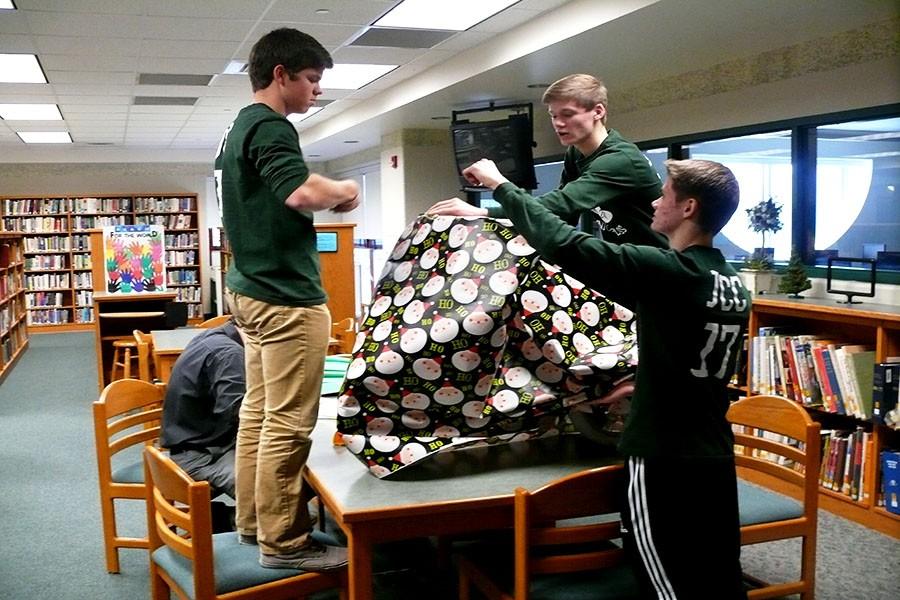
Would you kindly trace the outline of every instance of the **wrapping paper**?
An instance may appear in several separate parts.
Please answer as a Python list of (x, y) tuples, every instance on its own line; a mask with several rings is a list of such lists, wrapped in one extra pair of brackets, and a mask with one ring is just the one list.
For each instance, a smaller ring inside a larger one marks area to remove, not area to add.
[(338, 430), (345, 444), (377, 477), (385, 477), (438, 452), (474, 445), (506, 443), (560, 434), (560, 420), (571, 407), (606, 396), (615, 385), (632, 377), (636, 364), (635, 315), (543, 261), (507, 221), (487, 218), (422, 217), (407, 226), (388, 259), (357, 337), (338, 402)]

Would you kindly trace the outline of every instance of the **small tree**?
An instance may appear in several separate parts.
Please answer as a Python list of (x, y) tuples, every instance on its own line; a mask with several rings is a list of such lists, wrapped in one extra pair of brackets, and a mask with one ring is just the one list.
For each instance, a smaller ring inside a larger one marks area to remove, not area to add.
[(770, 270), (773, 266), (765, 251), (766, 246), (765, 237), (767, 232), (776, 233), (781, 230), (783, 226), (780, 216), (782, 206), (775, 203), (771, 197), (746, 210), (752, 230), (762, 234), (762, 245), (759, 250), (755, 250), (751, 258), (748, 262), (748, 267), (757, 270)]
[(797, 298), (801, 297), (800, 292), (810, 289), (813, 286), (807, 276), (806, 268), (801, 260), (798, 252), (793, 250), (788, 264), (778, 284), (778, 292), (788, 294), (792, 297)]

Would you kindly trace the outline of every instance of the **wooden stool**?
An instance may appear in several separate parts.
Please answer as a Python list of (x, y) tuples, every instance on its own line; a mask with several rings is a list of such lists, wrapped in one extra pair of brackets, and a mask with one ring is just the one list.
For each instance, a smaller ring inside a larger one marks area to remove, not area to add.
[[(137, 343), (135, 339), (123, 339), (121, 340), (115, 340), (112, 345), (114, 349), (113, 360), (110, 372), (110, 382), (120, 379), (127, 379), (131, 378), (132, 368), (132, 361), (138, 359)], [(117, 377), (117, 369), (121, 366), (121, 375)]]

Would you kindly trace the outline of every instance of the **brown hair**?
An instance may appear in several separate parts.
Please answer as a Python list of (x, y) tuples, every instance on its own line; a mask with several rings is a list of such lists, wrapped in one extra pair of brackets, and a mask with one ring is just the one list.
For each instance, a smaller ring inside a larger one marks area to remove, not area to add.
[(670, 184), (679, 202), (687, 198), (694, 198), (699, 204), (698, 225), (708, 233), (717, 234), (729, 220), (737, 208), (739, 201), (739, 185), (732, 171), (720, 163), (706, 160), (666, 160), (665, 164)]

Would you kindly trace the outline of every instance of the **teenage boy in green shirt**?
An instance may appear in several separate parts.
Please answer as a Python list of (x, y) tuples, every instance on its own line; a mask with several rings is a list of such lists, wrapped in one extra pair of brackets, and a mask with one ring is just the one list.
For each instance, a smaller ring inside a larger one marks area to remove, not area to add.
[[(590, 75), (574, 74), (560, 79), (547, 88), (541, 100), (547, 105), (552, 124), (560, 142), (567, 147), (559, 188), (535, 198), (550, 211), (574, 225), (583, 214), (591, 216), (595, 232), (603, 239), (617, 243), (632, 243), (666, 247), (665, 238), (651, 230), (652, 202), (660, 196), (661, 183), (653, 167), (637, 147), (620, 136), (615, 130), (607, 129), (607, 89), (601, 81)], [(436, 203), (426, 213), (436, 215), (505, 217), (506, 213), (502, 207), (482, 208), (470, 205), (457, 197)], [(493, 194), (498, 201), (514, 195), (524, 199), (532, 199), (528, 192), (514, 186), (505, 186)]]
[(639, 359), (633, 399), (620, 444), (629, 470), (625, 523), (644, 597), (666, 599), (745, 598), (741, 580), (739, 525), (732, 431), (725, 417), (728, 404), (726, 385), (732, 374), (749, 315), (750, 296), (736, 273), (711, 242), (739, 205), (738, 183), (729, 169), (718, 163), (700, 160), (666, 161), (668, 176), (661, 197), (654, 202), (652, 229), (666, 236), (671, 249), (605, 242), (571, 227), (541, 204), (518, 194), (501, 193), (514, 186), (505, 180), (491, 161), (483, 159), (462, 172), (469, 181), (502, 192), (496, 195), (516, 228), (542, 256), (591, 287), (603, 289), (611, 299), (635, 307), (638, 320)]
[(322, 91), (318, 84), (325, 69), (334, 66), (328, 51), (312, 37), (295, 29), (283, 28), (269, 32), (255, 44), (250, 54), (249, 71), (254, 103), (242, 109), (224, 135), (214, 165), (225, 230), (231, 244), (234, 262), (226, 280), (230, 308), (245, 338), (246, 392), (240, 411), (235, 464), (236, 486), (236, 523), (241, 543), (258, 543), (263, 567), (326, 570), (346, 565), (346, 549), (317, 544), (310, 536), (311, 525), (300, 477), (311, 447), (310, 433), (315, 425), (331, 322), (321, 278), (312, 212), (322, 210), (349, 212), (358, 205), (359, 186), (352, 180), (335, 181), (309, 172), (300, 149), (297, 131), (285, 116), (308, 111)]

